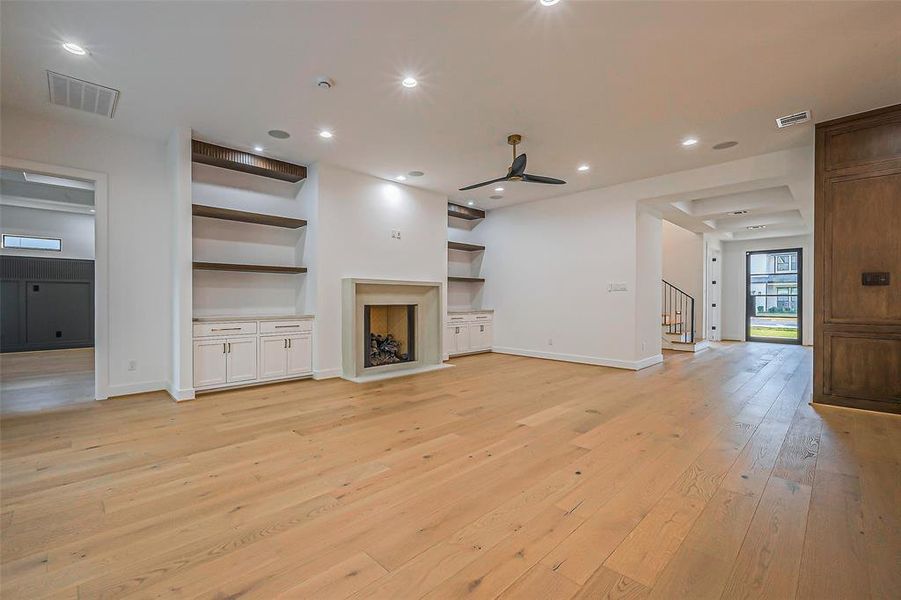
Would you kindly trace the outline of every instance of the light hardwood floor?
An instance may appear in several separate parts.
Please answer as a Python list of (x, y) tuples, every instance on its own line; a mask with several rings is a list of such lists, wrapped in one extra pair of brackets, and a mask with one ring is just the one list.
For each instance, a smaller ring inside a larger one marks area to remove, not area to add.
[(71, 349), (28, 352), (0, 353), (0, 412), (4, 413), (42, 410), (94, 401), (94, 348)]
[(705, 353), (669, 353), (665, 364), (636, 372), (493, 354), (457, 359), (457, 368), (362, 386), (339, 380), (301, 382), (213, 394), (177, 406), (160, 393), (112, 400), (73, 409), (2, 418), (2, 597), (7, 598), (273, 598), (692, 598), (901, 598), (901, 467), (901, 417), (809, 405), (812, 357), (808, 348), (761, 344), (717, 344)]

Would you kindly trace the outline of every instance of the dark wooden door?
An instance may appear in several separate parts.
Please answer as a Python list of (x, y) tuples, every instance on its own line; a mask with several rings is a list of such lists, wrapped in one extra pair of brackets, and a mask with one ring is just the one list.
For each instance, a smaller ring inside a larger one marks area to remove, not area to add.
[(901, 105), (817, 125), (816, 143), (815, 278), (814, 402), (901, 413)]

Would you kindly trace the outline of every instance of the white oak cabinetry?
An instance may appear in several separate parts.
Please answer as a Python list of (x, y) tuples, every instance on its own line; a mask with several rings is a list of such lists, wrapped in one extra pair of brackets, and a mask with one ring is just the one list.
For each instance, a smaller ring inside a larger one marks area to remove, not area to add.
[(462, 354), (490, 351), (493, 341), (493, 311), (475, 311), (464, 313), (452, 313), (448, 315), (445, 336), (445, 351), (450, 356)]
[(250, 320), (194, 321), (194, 389), (201, 391), (236, 385), (242, 385), (308, 376), (312, 374), (312, 317)]

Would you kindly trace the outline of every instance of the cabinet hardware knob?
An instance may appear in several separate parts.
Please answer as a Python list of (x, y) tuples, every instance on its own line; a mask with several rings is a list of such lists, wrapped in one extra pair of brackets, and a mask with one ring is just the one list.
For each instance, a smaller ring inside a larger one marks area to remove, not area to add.
[(227, 345), (228, 347), (227, 352), (230, 353), (231, 353), (231, 345), (229, 342)]
[(223, 343), (222, 346), (223, 350), (223, 354), (227, 353), (226, 352), (226, 343)]
[(298, 323), (293, 325), (276, 325), (275, 328), (295, 328), (299, 327)]
[(242, 329), (239, 327), (234, 327), (230, 328), (213, 328), (212, 331), (239, 331)]

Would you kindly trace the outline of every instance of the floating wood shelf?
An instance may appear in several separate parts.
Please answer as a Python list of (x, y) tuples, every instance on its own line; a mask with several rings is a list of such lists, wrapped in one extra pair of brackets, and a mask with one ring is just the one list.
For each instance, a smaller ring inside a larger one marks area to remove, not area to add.
[(192, 214), (196, 216), (241, 222), (258, 224), (295, 229), (303, 227), (307, 225), (307, 220), (257, 213), (248, 212), (207, 206), (194, 204), (192, 207)]
[(462, 282), (474, 282), (478, 283), (483, 282), (486, 280), (484, 278), (476, 277), (469, 277), (449, 276), (447, 281)]
[(307, 272), (307, 267), (301, 267), (280, 266), (258, 265), (223, 263), (201, 262), (194, 261), (192, 267), (196, 270), (211, 270), (220, 271), (243, 272), (271, 273), (278, 274), (301, 274)]
[(457, 250), (471, 252), (485, 251), (485, 246), (473, 244), (470, 244), (459, 242), (448, 241), (448, 248), (453, 250)]
[(467, 220), (476, 220), (485, 218), (485, 211), (473, 208), (450, 203), (448, 203), (448, 215), (450, 216)]
[(306, 167), (238, 150), (228, 148), (197, 140), (192, 140), (192, 160), (196, 162), (293, 183), (299, 182), (307, 177)]

